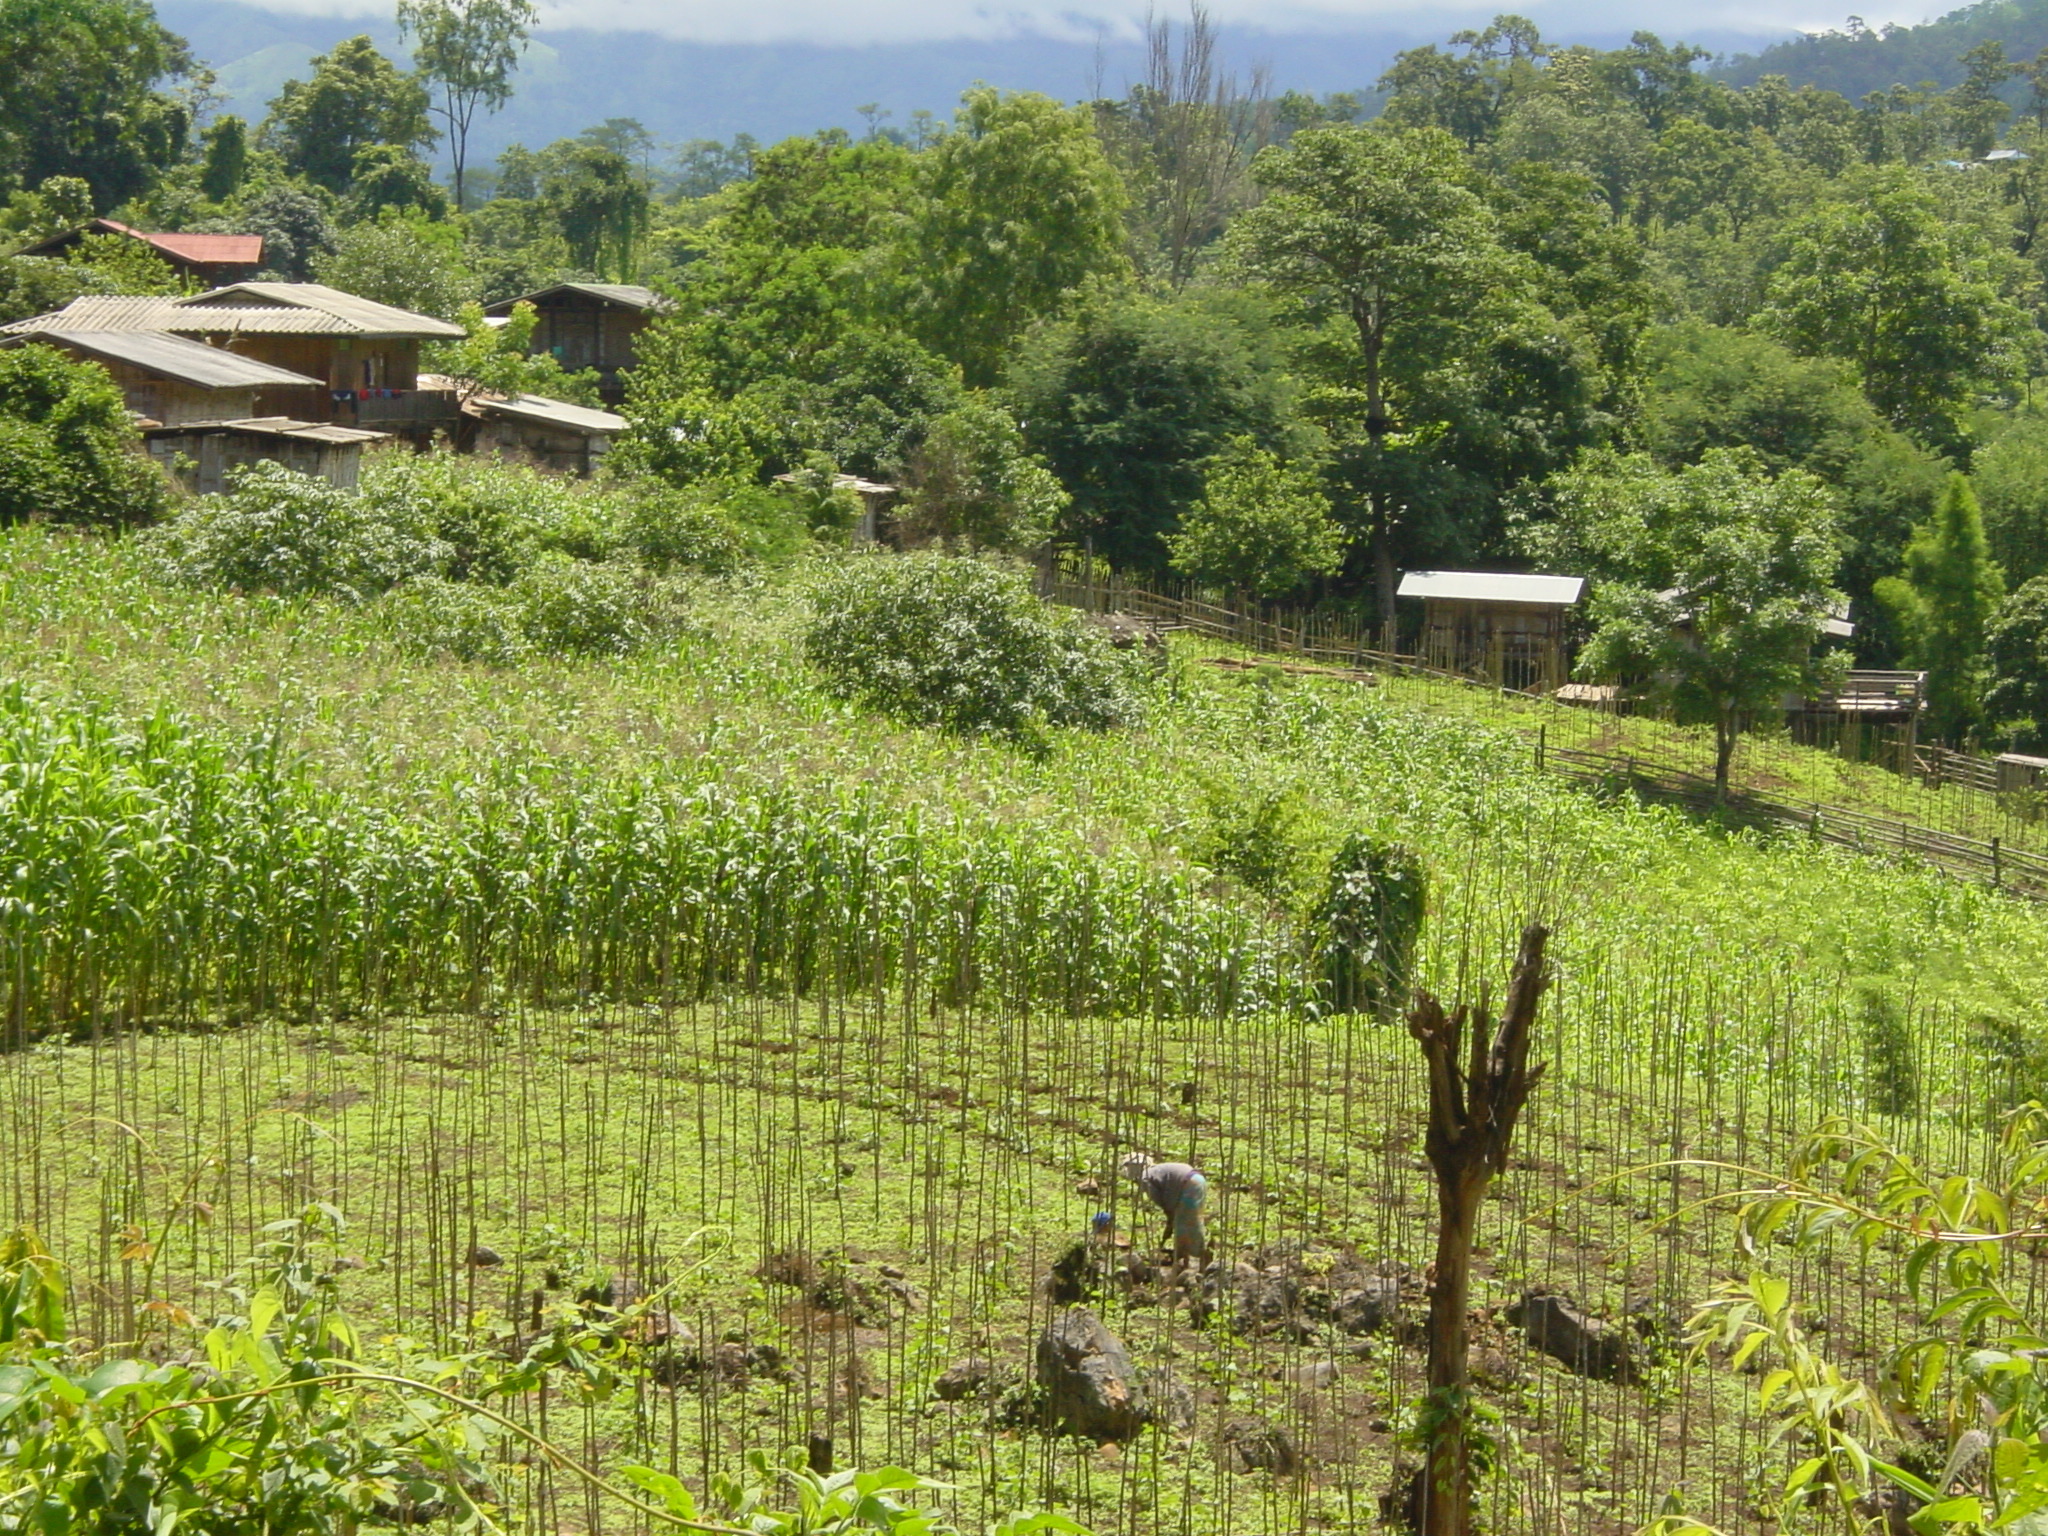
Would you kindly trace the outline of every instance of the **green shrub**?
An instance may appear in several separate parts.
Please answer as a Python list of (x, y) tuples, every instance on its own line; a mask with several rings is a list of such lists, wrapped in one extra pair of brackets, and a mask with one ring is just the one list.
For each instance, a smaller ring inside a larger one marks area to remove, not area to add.
[(962, 732), (1031, 737), (1043, 725), (1106, 729), (1135, 720), (1139, 711), (1131, 670), (1101, 635), (1071, 611), (1050, 609), (1038, 599), (1025, 578), (970, 559), (922, 554), (863, 558), (850, 562), (813, 595), (813, 616), (804, 637), (805, 654), (836, 693), (912, 723)]
[(99, 365), (75, 362), (49, 346), (28, 345), (0, 350), (0, 524), (42, 518), (67, 524), (117, 526), (151, 522), (169, 505), (170, 488), (160, 471), (137, 452), (138, 440), (121, 392)]
[(330, 594), (364, 602), (406, 580), (446, 573), (454, 561), (454, 548), (438, 536), (421, 503), (404, 497), (380, 498), (342, 489), (274, 463), (258, 462), (233, 471), (229, 493), (196, 499), (149, 536), (159, 567), (171, 578), (201, 587), (298, 595)]
[(1427, 873), (1418, 855), (1406, 848), (1354, 833), (1331, 861), (1326, 889), (1316, 913), (1325, 978), (1332, 1008), (1339, 1013), (1373, 1012), (1390, 1019), (1406, 1006), (1414, 984), (1413, 962), (1427, 910)]
[(425, 576), (387, 593), (377, 605), (377, 618), (404, 650), (421, 657), (444, 657), (499, 666), (514, 664), (532, 652), (523, 627), (521, 606), (501, 589)]
[(373, 455), (362, 476), (361, 496), (383, 505), (405, 504), (408, 519), (432, 530), (451, 550), (447, 574), (454, 579), (507, 584), (544, 552), (557, 551), (584, 560), (605, 560), (620, 546), (620, 508), (616, 499), (593, 486), (489, 458), (397, 451)]
[(683, 598), (676, 584), (616, 565), (596, 564), (553, 553), (541, 556), (507, 588), (425, 577), (389, 592), (377, 605), (377, 619), (410, 654), (508, 666), (531, 656), (624, 656), (677, 634), (688, 625)]
[(1207, 794), (1208, 825), (1202, 846), (1204, 861), (1256, 893), (1276, 902), (1284, 900), (1298, 858), (1297, 831), (1302, 813), (1294, 795), (1285, 789), (1259, 793), (1238, 785), (1210, 787)]
[(602, 565), (553, 555), (538, 560), (513, 585), (509, 593), (518, 606), (520, 630), (533, 650), (548, 655), (625, 655), (675, 633), (683, 624), (680, 595), (673, 585), (617, 565)]
[(702, 494), (659, 485), (647, 485), (626, 501), (621, 526), (623, 545), (652, 571), (696, 570), (711, 574), (728, 574), (748, 561), (747, 535), (726, 510)]

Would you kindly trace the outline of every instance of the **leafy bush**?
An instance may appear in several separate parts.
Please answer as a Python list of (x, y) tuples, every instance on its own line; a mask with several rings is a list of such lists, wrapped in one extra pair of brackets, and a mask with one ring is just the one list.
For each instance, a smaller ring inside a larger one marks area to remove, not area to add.
[(680, 608), (674, 587), (620, 566), (594, 564), (557, 555), (537, 561), (510, 589), (519, 609), (521, 630), (534, 650), (553, 655), (625, 655), (676, 631), (680, 624)]
[(151, 522), (169, 503), (169, 487), (160, 471), (135, 451), (138, 442), (120, 390), (98, 364), (75, 362), (51, 347), (31, 345), (0, 351), (0, 522), (11, 523), (38, 517), (70, 524), (114, 526)]
[(1413, 960), (1427, 912), (1427, 873), (1418, 855), (1406, 848), (1356, 833), (1345, 842), (1331, 862), (1326, 890), (1316, 914), (1323, 944), (1323, 967), (1333, 1009), (1342, 1013), (1374, 1012), (1390, 1018), (1405, 1006), (1414, 983)]
[(644, 487), (627, 501), (621, 521), (622, 544), (647, 567), (658, 572), (697, 570), (712, 574), (727, 574), (745, 563), (750, 553), (746, 532), (724, 508), (700, 494), (656, 484)]
[(1133, 721), (1140, 712), (1129, 666), (1077, 614), (1045, 607), (1022, 577), (970, 559), (925, 554), (853, 560), (814, 594), (813, 617), (804, 636), (804, 653), (836, 693), (912, 723), (958, 731), (1031, 737), (1042, 724), (1106, 729)]
[(160, 567), (171, 577), (196, 586), (295, 595), (331, 594), (362, 602), (410, 578), (446, 573), (454, 560), (454, 549), (438, 535), (420, 503), (403, 498), (385, 499), (343, 489), (268, 461), (234, 470), (229, 493), (198, 498), (150, 536)]
[(542, 557), (506, 589), (426, 576), (388, 593), (376, 607), (380, 621), (406, 651), (423, 656), (446, 656), (465, 661), (507, 666), (530, 656), (623, 656), (678, 633), (687, 623), (681, 594), (675, 584), (616, 565), (593, 564), (557, 554)]
[(1891, 990), (1869, 983), (1858, 991), (1857, 1010), (1866, 1075), (1866, 1092), (1870, 1106), (1885, 1114), (1910, 1114), (1918, 1109), (1920, 1098), (1920, 1079), (1913, 1032), (1905, 1010)]
[(445, 657), (500, 666), (514, 664), (532, 652), (522, 624), (520, 606), (499, 589), (425, 576), (388, 593), (378, 604), (378, 619), (408, 653), (425, 657)]
[(431, 530), (450, 549), (449, 577), (501, 585), (509, 583), (544, 553), (559, 552), (579, 559), (601, 560), (613, 553), (619, 542), (619, 510), (614, 498), (587, 484), (487, 458), (397, 451), (373, 456), (363, 474), (360, 493), (367, 500), (390, 507), (406, 506), (406, 517)]

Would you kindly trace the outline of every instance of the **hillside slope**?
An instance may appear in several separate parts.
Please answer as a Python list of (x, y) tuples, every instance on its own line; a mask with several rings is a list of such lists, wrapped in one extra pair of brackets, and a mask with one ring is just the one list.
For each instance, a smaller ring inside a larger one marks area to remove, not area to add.
[[(1962, 55), (1984, 41), (2001, 41), (2009, 58), (2028, 61), (2048, 45), (2048, 0), (1984, 0), (1917, 25), (1808, 34), (1732, 60), (1718, 73), (1735, 85), (1748, 86), (1767, 74), (1784, 75), (1793, 86), (1810, 85), (1835, 91), (1852, 100), (1896, 84), (1915, 85), (1928, 81), (1947, 89), (1963, 79)], [(2022, 92), (2016, 85), (2006, 95), (2015, 101)]]

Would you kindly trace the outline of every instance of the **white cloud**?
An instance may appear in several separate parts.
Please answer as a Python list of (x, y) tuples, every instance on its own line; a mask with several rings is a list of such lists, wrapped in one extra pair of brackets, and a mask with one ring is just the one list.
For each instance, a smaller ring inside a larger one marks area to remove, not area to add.
[[(1140, 38), (1148, 6), (1141, 0), (818, 0), (542, 0), (543, 27), (648, 31), (679, 40), (713, 44), (782, 42), (853, 46), (1032, 37), (1068, 42), (1128, 45)], [(1547, 35), (1615, 37), (1645, 26), (1668, 37), (1716, 34), (1782, 35), (1789, 29), (1839, 24), (1834, 15), (1792, 16), (1768, 0), (1648, 0), (1568, 0), (1546, 5), (1494, 0), (1439, 6), (1400, 0), (1209, 0), (1212, 18), (1228, 31), (1279, 34), (1362, 31), (1442, 38), (1462, 26), (1481, 25), (1496, 11), (1514, 9), (1532, 16)], [(389, 16), (389, 0), (256, 0), (270, 10), (337, 16)], [(1159, 0), (1158, 13), (1178, 19), (1181, 0)], [(1805, 0), (1805, 7), (1824, 8), (1830, 0)]]

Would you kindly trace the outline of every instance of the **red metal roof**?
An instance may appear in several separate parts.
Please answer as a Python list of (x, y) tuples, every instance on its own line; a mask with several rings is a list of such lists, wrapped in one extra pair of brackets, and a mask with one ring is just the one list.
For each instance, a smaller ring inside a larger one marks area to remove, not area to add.
[(136, 231), (138, 237), (166, 253), (193, 263), (261, 265), (264, 242), (261, 235), (193, 233), (147, 233)]

